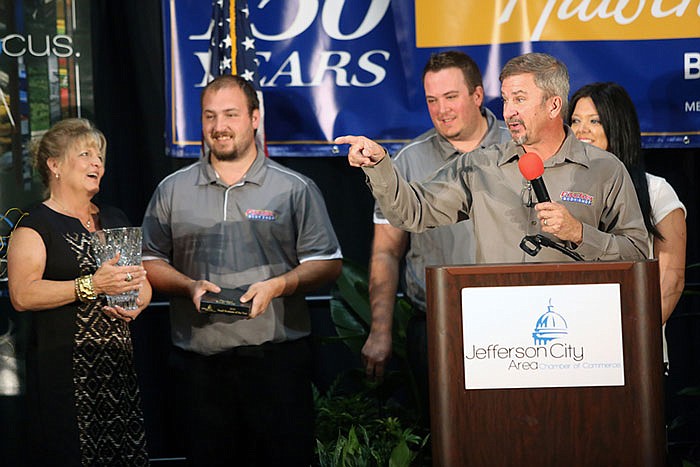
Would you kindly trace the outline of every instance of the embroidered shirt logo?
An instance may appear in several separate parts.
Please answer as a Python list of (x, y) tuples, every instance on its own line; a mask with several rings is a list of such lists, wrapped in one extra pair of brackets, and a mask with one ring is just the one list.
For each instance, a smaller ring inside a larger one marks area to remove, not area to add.
[(276, 216), (274, 212), (269, 210), (248, 209), (245, 214), (248, 219), (255, 220), (259, 220), (272, 221), (276, 220)]
[(578, 203), (586, 205), (593, 205), (593, 196), (585, 193), (577, 192), (563, 191), (560, 196), (561, 200), (565, 201)]

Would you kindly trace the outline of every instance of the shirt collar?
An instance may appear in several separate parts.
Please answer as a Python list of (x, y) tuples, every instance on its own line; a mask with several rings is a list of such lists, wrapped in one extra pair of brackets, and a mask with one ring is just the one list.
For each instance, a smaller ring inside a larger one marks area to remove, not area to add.
[(524, 149), (519, 145), (516, 144), (511, 140), (502, 145), (503, 148), (500, 153), (498, 157), (497, 165), (500, 166), (504, 165), (514, 160), (516, 160), (525, 153)]
[(256, 157), (248, 171), (244, 177), (242, 182), (250, 182), (258, 185), (262, 185), (267, 169), (267, 165), (268, 159), (262, 150), (259, 147), (258, 149)]
[(486, 118), (487, 124), (487, 130), (486, 134), (483, 139), (480, 143), (480, 147), (483, 148), (491, 145), (500, 143), (500, 131), (493, 128), (500, 124), (499, 123), (495, 115), (487, 107), (482, 107), (482, 115)]
[(449, 160), (456, 155), (461, 154), (446, 138), (439, 133), (433, 127), (433, 131), (435, 131), (436, 136), (435, 140), (437, 144), (437, 148), (441, 157), (445, 162)]
[(576, 138), (574, 133), (568, 125), (564, 125), (566, 136), (562, 145), (558, 152), (551, 158), (545, 162), (545, 166), (547, 167), (568, 161), (579, 164), (587, 168), (590, 166), (590, 158), (588, 154), (588, 149), (587, 145)]
[[(256, 157), (249, 169), (242, 179), (238, 184), (242, 184), (250, 182), (261, 186), (266, 170), (266, 163), (267, 159), (263, 151), (258, 148)], [(211, 164), (209, 159), (210, 155), (206, 153), (198, 162), (200, 169), (198, 178), (196, 182), (197, 185), (207, 185), (220, 183), (218, 175)]]
[[(544, 167), (550, 167), (565, 162), (571, 162), (576, 163), (588, 168), (590, 164), (590, 160), (586, 145), (578, 140), (571, 129), (568, 125), (564, 125), (565, 134), (565, 138), (559, 150), (550, 158), (544, 162)], [(525, 153), (523, 147), (514, 143), (513, 141), (509, 141), (505, 145), (498, 159), (498, 165), (500, 166), (518, 159)]]
[[(483, 148), (500, 142), (497, 132), (492, 131), (494, 125), (497, 125), (497, 117), (487, 108), (482, 106), (481, 113), (487, 120), (487, 131), (483, 139), (479, 144), (479, 148)], [(438, 144), (439, 152), (443, 160), (447, 161), (454, 156), (462, 154), (462, 152), (455, 148), (445, 137), (440, 134), (433, 128), (436, 134), (436, 140)]]

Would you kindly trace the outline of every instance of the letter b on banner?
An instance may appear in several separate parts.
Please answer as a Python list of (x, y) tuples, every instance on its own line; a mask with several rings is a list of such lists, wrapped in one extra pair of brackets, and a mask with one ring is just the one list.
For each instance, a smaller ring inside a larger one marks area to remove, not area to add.
[(684, 53), (684, 79), (689, 80), (696, 79), (700, 79), (700, 52), (693, 53)]

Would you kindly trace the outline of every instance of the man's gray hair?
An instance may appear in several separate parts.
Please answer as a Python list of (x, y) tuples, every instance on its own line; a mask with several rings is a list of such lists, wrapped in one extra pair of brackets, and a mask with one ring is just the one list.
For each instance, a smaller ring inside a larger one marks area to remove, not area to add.
[(550, 97), (559, 96), (562, 100), (562, 118), (566, 117), (568, 110), (568, 97), (570, 89), (569, 76), (567, 68), (563, 63), (551, 55), (543, 53), (529, 53), (512, 58), (507, 62), (503, 68), (499, 77), (501, 83), (506, 78), (517, 75), (526, 74), (533, 74), (535, 85), (544, 92), (544, 99), (549, 99)]

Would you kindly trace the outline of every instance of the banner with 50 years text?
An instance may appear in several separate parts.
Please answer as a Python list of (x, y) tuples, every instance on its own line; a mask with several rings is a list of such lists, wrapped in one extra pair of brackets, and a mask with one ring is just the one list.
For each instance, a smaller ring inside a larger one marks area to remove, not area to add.
[[(632, 97), (639, 114), (645, 147), (683, 148), (700, 147), (700, 0), (561, 0), (484, 2), (479, 0), (414, 0), (248, 0), (254, 45), (259, 62), (260, 82), (265, 98), (265, 129), (270, 156), (329, 156), (341, 154), (331, 141), (342, 134), (363, 134), (384, 143), (391, 152), (432, 126), (425, 105), (421, 78), (422, 68), (432, 52), (458, 48), (472, 56), (482, 69), (487, 106), (498, 116), (502, 116), (498, 75), (504, 63), (516, 55), (533, 51), (553, 54), (569, 67), (572, 93), (582, 85), (596, 81), (614, 81), (624, 86)], [(211, 3), (199, 0), (163, 0), (167, 104), (166, 123), (169, 155), (176, 157), (199, 157), (201, 149), (199, 95), (206, 82), (207, 52), (211, 27)]]

